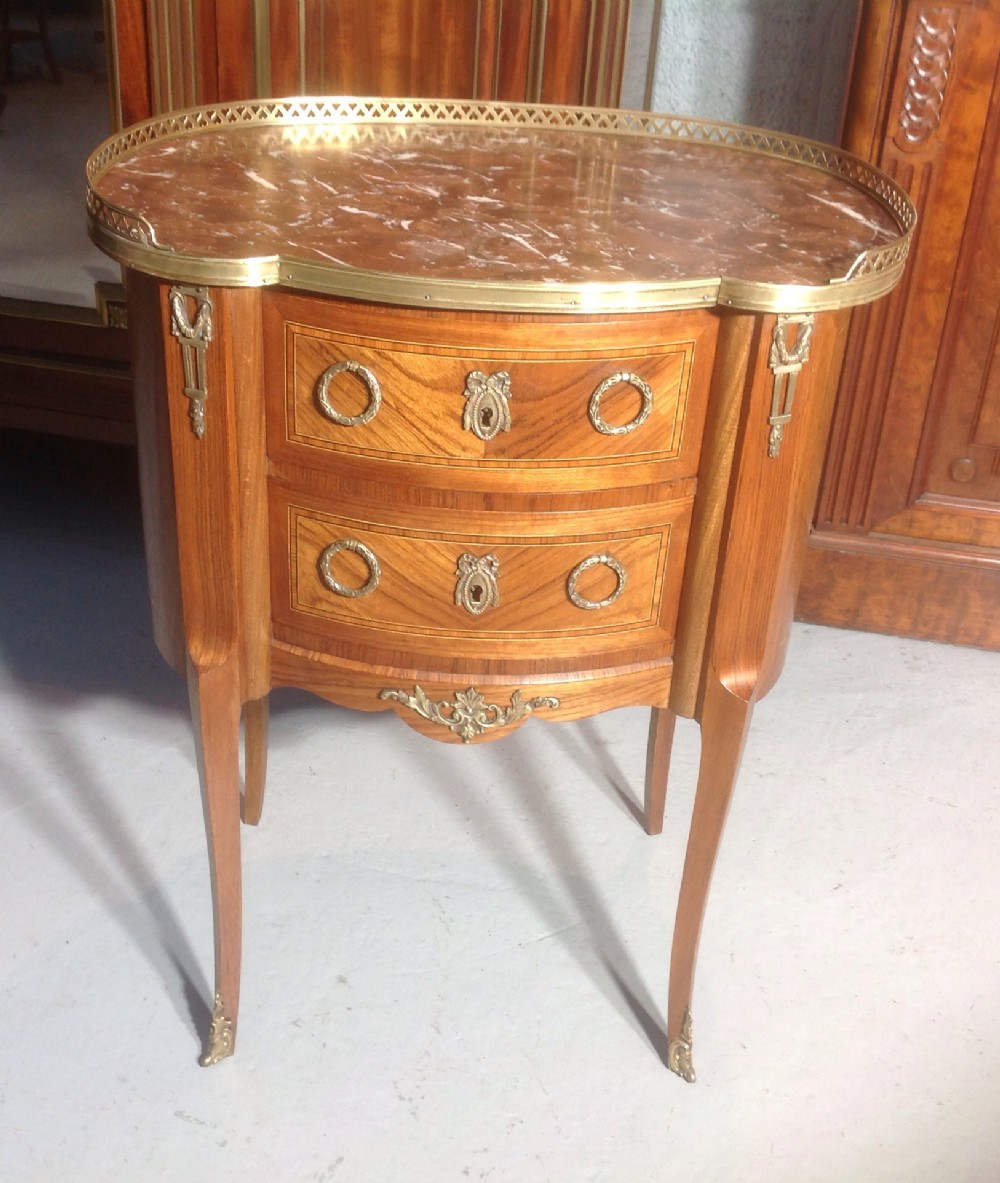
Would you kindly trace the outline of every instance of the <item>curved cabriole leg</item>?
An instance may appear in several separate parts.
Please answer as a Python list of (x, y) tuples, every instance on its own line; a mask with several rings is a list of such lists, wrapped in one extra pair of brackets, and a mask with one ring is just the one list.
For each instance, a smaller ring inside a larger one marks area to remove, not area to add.
[(738, 772), (752, 713), (752, 704), (734, 695), (714, 679), (706, 688), (701, 717), (701, 757), (698, 782), (676, 918), (671, 958), (668, 1009), (668, 1066), (689, 1082), (696, 1080), (691, 1055), (691, 1000), (696, 956), (711, 877), (728, 808)]
[(648, 834), (657, 835), (662, 832), (668, 775), (677, 714), (668, 708), (653, 708), (651, 712), (647, 746), (644, 804), (644, 814), (645, 826)]
[(242, 804), (242, 819), (245, 824), (257, 825), (261, 818), (266, 778), (269, 708), (269, 700), (265, 697), (247, 702), (243, 709), (244, 747), (244, 782)]
[(240, 703), (238, 674), (232, 662), (200, 671), (189, 667), (189, 690), (198, 757), (211, 870), (215, 939), (215, 992), (212, 1023), (201, 1064), (207, 1066), (231, 1055), (234, 1051), (240, 988), (241, 932), (241, 890), (239, 744)]

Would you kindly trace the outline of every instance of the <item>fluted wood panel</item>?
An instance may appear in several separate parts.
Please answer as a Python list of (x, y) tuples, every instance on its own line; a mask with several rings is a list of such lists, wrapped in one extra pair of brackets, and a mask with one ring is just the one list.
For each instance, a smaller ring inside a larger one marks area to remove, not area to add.
[(614, 105), (619, 97), (630, 0), (384, 0), (376, 5), (367, 0), (270, 0), (266, 44), (257, 46), (259, 94), (370, 94)]

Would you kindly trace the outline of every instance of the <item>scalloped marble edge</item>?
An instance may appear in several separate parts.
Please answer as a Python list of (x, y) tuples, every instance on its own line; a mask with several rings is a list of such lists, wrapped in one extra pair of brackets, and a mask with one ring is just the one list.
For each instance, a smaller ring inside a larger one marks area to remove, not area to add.
[[(417, 307), (579, 313), (653, 311), (716, 305), (757, 312), (827, 311), (871, 302), (894, 288), (902, 272), (916, 225), (916, 210), (906, 192), (884, 172), (840, 148), (797, 137), (736, 124), (617, 109), (431, 100), (300, 98), (213, 104), (158, 116), (134, 125), (105, 140), (88, 158), (88, 230), (95, 244), (123, 264), (165, 279), (219, 286), (251, 287), (287, 284), (318, 293)], [(780, 158), (839, 177), (865, 191), (895, 218), (901, 238), (860, 254), (844, 276), (833, 277), (824, 285), (772, 284), (718, 276), (662, 283), (640, 282), (565, 284), (468, 281), (409, 276), (273, 256), (239, 259), (205, 258), (180, 254), (158, 243), (150, 223), (101, 197), (95, 185), (117, 160), (150, 142), (234, 126), (287, 126), (295, 124), (404, 121), (459, 125), (536, 127), (653, 136), (674, 141), (699, 143)]]

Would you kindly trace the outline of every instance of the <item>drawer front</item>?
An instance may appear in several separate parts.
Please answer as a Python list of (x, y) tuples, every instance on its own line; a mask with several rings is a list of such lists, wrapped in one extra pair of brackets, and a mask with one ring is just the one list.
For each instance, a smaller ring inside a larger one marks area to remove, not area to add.
[(659, 642), (672, 638), (690, 513), (689, 499), (659, 507), (660, 520), (619, 529), (585, 530), (584, 515), (564, 515), (557, 529), (523, 519), (506, 524), (492, 519), (489, 528), (455, 531), (373, 521), (361, 514), (333, 513), (276, 494), (272, 509), (276, 545), (285, 548), (288, 563), (273, 562), (275, 621), (312, 633), (410, 651), (439, 654), (445, 641), (449, 653), (509, 657), (519, 650), (536, 657), (540, 639), (562, 654), (581, 644), (586, 651), (621, 649), (633, 633)]
[[(639, 344), (629, 341), (620, 326), (505, 322), (486, 327), (480, 322), (420, 320), (408, 309), (380, 322), (381, 334), (358, 332), (357, 312), (343, 312), (344, 328), (288, 319), (272, 324), (268, 339), (280, 348), (282, 373), (274, 357), (269, 364), (269, 385), (282, 395), (277, 446), (310, 450), (298, 460), (315, 464), (323, 451), (367, 457), (472, 468), (476, 466), (530, 468), (624, 464), (638, 461), (673, 462), (679, 476), (695, 472), (706, 392), (702, 389), (714, 346), (714, 320), (692, 313), (647, 327), (660, 330)], [(312, 311), (300, 306), (280, 310), (289, 313)]]

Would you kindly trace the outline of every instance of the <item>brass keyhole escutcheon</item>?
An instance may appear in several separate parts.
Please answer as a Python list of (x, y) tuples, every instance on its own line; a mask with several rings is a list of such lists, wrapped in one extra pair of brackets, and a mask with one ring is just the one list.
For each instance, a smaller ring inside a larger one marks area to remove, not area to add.
[(466, 401), (463, 417), (463, 428), (471, 432), (479, 439), (485, 442), (492, 440), (502, 431), (511, 431), (511, 415), (509, 401), (512, 395), (510, 375), (504, 370), (488, 375), (481, 371), (473, 371), (467, 375), (464, 394)]
[(499, 606), (500, 598), (498, 582), (499, 572), (499, 559), (494, 555), (476, 556), (470, 553), (464, 553), (459, 558), (456, 571), (457, 579), (454, 598), (457, 605), (463, 608), (472, 615), (481, 615), (489, 608)]

